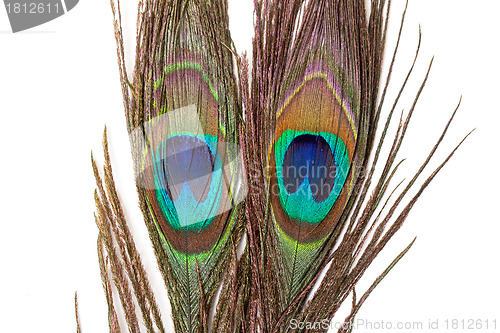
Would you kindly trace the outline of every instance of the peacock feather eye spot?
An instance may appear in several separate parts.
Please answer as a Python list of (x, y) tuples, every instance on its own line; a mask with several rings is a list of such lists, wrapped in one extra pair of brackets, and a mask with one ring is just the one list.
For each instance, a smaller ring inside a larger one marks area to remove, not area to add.
[[(202, 113), (207, 104), (192, 104), (164, 112), (135, 128), (131, 135), (134, 148), (134, 159), (137, 185), (145, 192), (148, 207), (154, 216), (156, 224), (167, 241), (172, 243), (173, 248), (184, 253), (197, 253), (212, 248), (219, 239), (218, 233), (225, 228), (232, 209), (244, 199), (247, 193), (246, 177), (241, 150), (237, 143), (227, 141), (223, 133), (225, 127), (207, 125)], [(186, 237), (190, 239), (186, 244)]]
[(343, 189), (349, 172), (350, 163), (345, 143), (334, 134), (325, 132), (316, 133), (290, 130), (286, 130), (278, 139), (274, 147), (276, 174), (279, 200), (283, 209), (290, 218), (308, 222), (313, 224), (321, 222), (330, 211), (337, 200)]

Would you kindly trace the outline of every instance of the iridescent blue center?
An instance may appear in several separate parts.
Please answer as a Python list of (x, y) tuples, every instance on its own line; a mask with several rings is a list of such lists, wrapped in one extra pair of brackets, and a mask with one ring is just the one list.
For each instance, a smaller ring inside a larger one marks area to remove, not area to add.
[(154, 175), (157, 199), (164, 214), (174, 229), (186, 228), (199, 230), (208, 225), (217, 214), (221, 198), (222, 174), (222, 162), (220, 156), (217, 152), (217, 137), (206, 135), (200, 137), (189, 135), (175, 135), (164, 140), (156, 150)]

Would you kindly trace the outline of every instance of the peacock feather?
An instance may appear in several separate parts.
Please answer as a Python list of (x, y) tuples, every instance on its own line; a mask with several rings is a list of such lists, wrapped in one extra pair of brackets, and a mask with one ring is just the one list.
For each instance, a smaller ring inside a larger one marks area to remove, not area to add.
[[(240, 203), (244, 195), (245, 185), (240, 175), (243, 167), (240, 155), (236, 149), (239, 141), (237, 117), (240, 109), (230, 47), (231, 40), (228, 28), (227, 3), (222, 2), (184, 0), (180, 1), (151, 0), (143, 3), (139, 19), (137, 59), (132, 82), (128, 81), (125, 65), (121, 62), (122, 83), (128, 86), (124, 90), (125, 106), (140, 203), (172, 304), (176, 332), (196, 332), (207, 329), (208, 309), (221, 278), (233, 255), (232, 249), (239, 241), (242, 229), (238, 226), (241, 215)], [(123, 50), (120, 42), (121, 28), (116, 24), (120, 55)], [(119, 20), (119, 7), (113, 7)]]
[[(139, 123), (132, 122), (131, 142), (137, 176), (138, 190), (145, 218), (155, 227), (159, 240), (155, 246), (161, 267), (165, 267), (165, 283), (170, 292), (176, 330), (180, 332), (195, 332), (206, 329), (207, 308), (210, 304), (219, 282), (232, 254), (231, 247), (238, 241), (241, 229), (234, 229), (241, 213), (237, 206), (241, 195), (235, 183), (240, 171), (237, 152), (234, 148), (238, 142), (236, 116), (239, 109), (236, 93), (236, 82), (232, 69), (232, 54), (224, 45), (231, 45), (225, 3), (212, 3), (208, 1), (151, 1), (146, 7), (142, 20), (144, 27), (140, 43), (152, 45), (145, 55), (151, 62), (141, 63), (137, 69), (133, 85), (135, 94), (142, 96), (130, 111), (130, 117)], [(164, 16), (156, 17), (155, 6), (164, 7)], [(150, 35), (149, 31), (159, 31), (158, 35)]]
[[(423, 183), (399, 214), (395, 213), (428, 164), (442, 140), (455, 113), (418, 171), (405, 186), (390, 184), (398, 168), (397, 156), (429, 73), (425, 77), (408, 112), (402, 114), (393, 139), (388, 136), (394, 113), (417, 60), (420, 42), (413, 62), (385, 121), (381, 123), (381, 114), (399, 44), (398, 38), (385, 84), (381, 90), (381, 77), (390, 1), (336, 0), (255, 0), (255, 33), (251, 67), (246, 55), (236, 55), (228, 27), (227, 0), (146, 0), (140, 3), (135, 68), (130, 79), (125, 65), (120, 6), (112, 1), (124, 104), (140, 205), (170, 300), (175, 332), (285, 332), (293, 330), (290, 322), (321, 322), (332, 319), (342, 303), (352, 296), (352, 311), (344, 322), (351, 323), (364, 301), (413, 244), (408, 245), (359, 299), (354, 288), (372, 262), (402, 225), (419, 196), (454, 153), (460, 144)], [(93, 166), (98, 186), (96, 219), (100, 232), (98, 246), (102, 278), (108, 303), (110, 332), (120, 332), (120, 327), (114, 303), (113, 287), (117, 289), (129, 331), (140, 332), (138, 312), (148, 332), (166, 331), (144, 268), (127, 225), (114, 183), (105, 135), (104, 146), (106, 160), (103, 182), (94, 159)], [(350, 332), (353, 326), (345, 325), (338, 332)], [(325, 331), (323, 326), (304, 330)], [(376, 166), (381, 176), (374, 177)]]
[[(318, 322), (331, 320), (340, 306), (349, 295), (354, 295), (352, 314), (345, 321), (350, 322), (373, 288), (369, 289), (360, 300), (356, 299), (355, 286), (373, 260), (402, 224), (421, 192), (444, 164), (430, 177), (389, 228), (388, 223), (401, 201), (427, 164), (441, 141), (441, 137), (420, 170), (391, 206), (387, 192), (391, 180), (399, 165), (394, 163), (427, 76), (423, 82), (410, 110), (400, 123), (379, 179), (372, 179), (384, 143), (394, 110), (406, 85), (405, 81), (384, 125), (381, 136), (376, 140), (377, 129), (398, 46), (395, 51), (384, 89), (379, 92), (388, 15), (390, 2), (375, 0), (370, 2), (369, 11), (362, 0), (264, 0), (255, 2), (255, 33), (251, 80), (242, 80), (246, 125), (246, 130), (242, 134), (250, 186), (246, 204), (249, 247), (248, 256), (252, 284), (249, 288), (251, 322), (266, 332), (284, 332), (292, 329), (290, 322)], [(374, 284), (373, 289), (410, 248), (410, 243)], [(249, 71), (249, 64), (244, 62), (242, 73)], [(382, 210), (389, 208), (387, 214), (382, 216)], [(353, 327), (346, 325), (346, 332)]]
[[(340, 9), (333, 9), (325, 2), (310, 2), (305, 9), (304, 21), (313, 22), (326, 22), (330, 23), (305, 28), (297, 35), (297, 39), (305, 42), (290, 49), (290, 61), (284, 69), (283, 80), (279, 88), (275, 106), (270, 107), (276, 111), (270, 114), (272, 140), (269, 144), (268, 159), (270, 195), (270, 212), (275, 239), (272, 246), (281, 250), (276, 255), (283, 262), (278, 264), (283, 268), (284, 295), (283, 306), (299, 294), (307, 280), (304, 275), (310, 270), (311, 264), (317, 260), (318, 252), (331, 232), (335, 229), (353, 189), (357, 177), (356, 172), (363, 152), (360, 146), (356, 152), (358, 136), (362, 137), (365, 131), (361, 106), (360, 68), (363, 63), (351, 55), (355, 53), (356, 37), (347, 35), (349, 30), (358, 31), (361, 25), (360, 20), (347, 20), (344, 25), (336, 12)], [(339, 31), (337, 35), (330, 32)]]

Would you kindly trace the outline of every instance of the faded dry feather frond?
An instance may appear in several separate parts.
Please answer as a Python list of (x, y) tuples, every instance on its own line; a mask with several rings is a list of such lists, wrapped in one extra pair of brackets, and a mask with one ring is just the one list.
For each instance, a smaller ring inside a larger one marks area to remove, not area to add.
[(79, 318), (78, 305), (78, 301), (77, 292), (75, 292), (75, 299), (74, 297), (75, 303), (75, 317), (77, 329), (77, 333), (81, 333), (80, 322)]
[[(108, 317), (111, 332), (120, 332), (119, 321), (114, 307), (113, 288), (116, 288), (125, 315), (128, 328), (130, 332), (140, 332), (141, 321), (149, 332), (156, 331), (165, 332), (153, 291), (150, 286), (148, 278), (125, 218), (124, 212), (118, 197), (113, 177), (108, 148), (107, 134), (105, 130), (103, 142), (105, 160), (104, 169), (104, 184), (97, 166), (92, 156), (92, 164), (98, 190), (94, 193), (97, 210), (96, 223), (99, 229), (98, 246), (99, 261), (101, 269), (101, 275), (109, 310)], [(141, 316), (137, 316), (136, 304), (138, 305)]]

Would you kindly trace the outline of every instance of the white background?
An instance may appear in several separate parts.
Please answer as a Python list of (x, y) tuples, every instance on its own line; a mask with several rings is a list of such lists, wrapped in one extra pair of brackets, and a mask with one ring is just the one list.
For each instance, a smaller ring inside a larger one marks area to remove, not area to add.
[[(90, 163), (90, 151), (102, 163), (101, 137), (104, 125), (108, 126), (113, 164), (118, 188), (147, 266), (154, 272), (155, 263), (137, 203), (116, 60), (116, 52), (108, 1), (84, 1), (63, 17), (23, 33), (12, 34), (3, 7), (0, 11), (0, 332), (74, 332), (73, 294), (78, 290), (82, 329), (86, 332), (107, 332), (107, 311), (99, 273), (96, 250), (97, 228), (94, 223), (93, 180)], [(445, 319), (495, 319), (500, 332), (499, 244), (500, 231), (499, 204), (499, 152), (498, 148), (500, 53), (500, 2), (494, 1), (410, 0), (404, 35), (389, 97), (393, 97), (411, 63), (417, 42), (419, 23), (422, 27), (423, 39), (420, 59), (410, 86), (397, 110), (408, 110), (430, 59), (435, 54), (435, 62), (428, 84), (419, 103), (400, 157), (407, 159), (396, 179), (410, 178), (435, 142), (462, 94), (463, 102), (459, 113), (426, 176), (472, 128), (476, 130), (419, 200), (404, 226), (361, 282), (358, 289), (359, 295), (398, 253), (417, 235), (417, 240), (413, 248), (366, 302), (357, 317), (373, 323), (423, 322), (425, 328), (429, 319), (440, 321), (440, 332), (445, 332)], [(230, 4), (231, 29), (238, 51), (250, 50), (252, 33), (252, 0), (232, 0)], [(124, 1), (123, 10), (129, 65), (134, 60), (135, 3)], [(394, 1), (387, 52), (392, 53), (404, 1)], [(158, 273), (151, 273), (152, 282), (159, 286), (158, 299), (165, 310), (163, 316), (169, 322), (168, 302)], [(356, 332), (385, 332), (391, 330), (360, 328)], [(342, 321), (348, 308), (344, 308), (335, 321)], [(408, 329), (404, 332), (428, 332)]]

